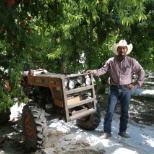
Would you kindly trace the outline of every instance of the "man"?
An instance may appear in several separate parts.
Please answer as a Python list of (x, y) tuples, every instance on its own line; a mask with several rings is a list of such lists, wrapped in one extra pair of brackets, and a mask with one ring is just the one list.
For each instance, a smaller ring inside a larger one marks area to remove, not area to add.
[[(108, 99), (108, 104), (104, 120), (104, 132), (102, 136), (99, 138), (105, 139), (109, 137), (111, 137), (111, 127), (112, 119), (115, 107), (118, 100), (119, 100), (121, 107), (120, 123), (119, 128), (119, 132), (118, 134), (123, 137), (128, 138), (130, 137), (126, 132), (128, 120), (129, 117), (128, 114), (129, 105), (131, 97), (131, 93), (130, 89), (136, 88), (141, 86), (144, 80), (144, 71), (140, 64), (139, 65), (138, 61), (126, 55), (132, 51), (133, 47), (130, 43), (129, 46), (125, 40), (120, 40), (119, 43), (113, 45), (112, 50), (112, 51), (116, 54), (115, 57), (109, 58), (103, 67), (99, 69), (95, 70), (88, 70), (87, 73), (91, 73), (97, 76), (104, 74), (109, 70), (110, 72), (110, 91)], [(136, 82), (132, 83), (132, 77), (135, 72), (137, 76)]]

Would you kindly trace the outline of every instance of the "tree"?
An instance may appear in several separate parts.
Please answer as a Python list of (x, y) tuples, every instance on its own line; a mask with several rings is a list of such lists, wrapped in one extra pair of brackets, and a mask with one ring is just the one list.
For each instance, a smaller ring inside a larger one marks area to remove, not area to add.
[(130, 27), (123, 29), (121, 29), (121, 36), (123, 39), (124, 35), (127, 39), (128, 40), (132, 42), (134, 46), (133, 52), (131, 53), (133, 56), (134, 57), (140, 61), (145, 69), (149, 70), (153, 69), (154, 65), (154, 59), (153, 61), (154, 53), (154, 46), (153, 48), (154, 40), (154, 26), (153, 22), (154, 18), (154, 1), (152, 0), (145, 2), (145, 10), (146, 20), (140, 21), (142, 22), (137, 22), (133, 23)]
[[(64, 72), (75, 72), (83, 67), (79, 62), (80, 54), (85, 53), (86, 58), (85, 69), (99, 67), (106, 59), (112, 55), (112, 52), (109, 52), (112, 44), (122, 36), (121, 32), (124, 32), (136, 23), (146, 21), (145, 9), (147, 6), (144, 0), (126, 0), (120, 1), (108, 0), (98, 0), (94, 1), (90, 0), (83, 0), (79, 1), (75, 0), (0, 0), (0, 40), (1, 38), (0, 46), (2, 47), (0, 64), (4, 69), (8, 68), (9, 70), (10, 81), (13, 87), (10, 97), (5, 97), (5, 101), (11, 97), (17, 96), (17, 94), (23, 95), (22, 91), (18, 85), (18, 81), (22, 77), (20, 72), (24, 70), (24, 64), (29, 63), (31, 67), (39, 67), (48, 68), (49, 71), (56, 72), (61, 72), (63, 71), (61, 66), (63, 66)], [(2, 95), (7, 96), (8, 94), (3, 93)]]

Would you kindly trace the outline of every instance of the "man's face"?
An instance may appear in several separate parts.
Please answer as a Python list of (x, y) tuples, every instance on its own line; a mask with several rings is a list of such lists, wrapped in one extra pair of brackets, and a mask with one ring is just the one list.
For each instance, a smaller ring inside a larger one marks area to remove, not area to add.
[(117, 50), (118, 56), (126, 56), (128, 50), (127, 46), (118, 46)]

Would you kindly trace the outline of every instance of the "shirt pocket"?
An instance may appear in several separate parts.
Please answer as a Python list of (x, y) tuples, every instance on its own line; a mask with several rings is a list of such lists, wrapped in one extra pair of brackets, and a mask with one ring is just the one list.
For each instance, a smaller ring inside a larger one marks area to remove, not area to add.
[(131, 74), (131, 67), (128, 65), (122, 69), (122, 74), (126, 75)]
[(127, 67), (124, 73), (126, 75), (131, 74), (131, 68), (129, 68)]

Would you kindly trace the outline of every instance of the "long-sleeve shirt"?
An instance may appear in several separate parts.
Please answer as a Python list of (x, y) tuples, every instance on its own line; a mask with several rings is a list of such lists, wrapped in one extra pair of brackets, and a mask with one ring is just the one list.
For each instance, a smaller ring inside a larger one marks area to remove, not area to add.
[(144, 75), (145, 73), (142, 67), (139, 63), (138, 61), (133, 58), (127, 56), (121, 61), (119, 60), (117, 56), (111, 58), (109, 58), (103, 67), (99, 68), (101, 69), (94, 70), (94, 75), (99, 76), (105, 74), (109, 69), (110, 73), (110, 84), (113, 85), (127, 85), (131, 83), (132, 81), (132, 77), (134, 73), (137, 75), (137, 79), (136, 80), (133, 84), (135, 87), (136, 88), (141, 86), (144, 80)]

